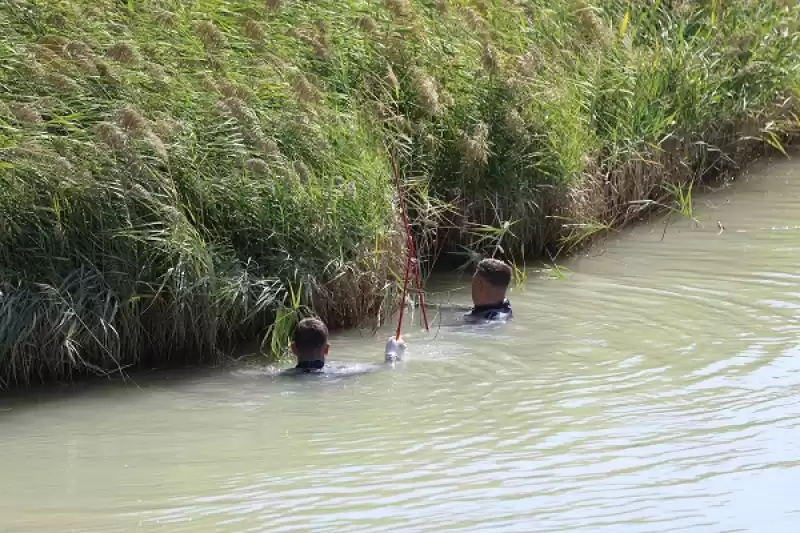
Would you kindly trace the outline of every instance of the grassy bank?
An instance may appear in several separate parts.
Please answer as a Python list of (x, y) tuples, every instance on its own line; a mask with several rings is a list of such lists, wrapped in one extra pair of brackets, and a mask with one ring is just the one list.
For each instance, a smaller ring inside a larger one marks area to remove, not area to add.
[(565, 250), (600, 229), (625, 224), (647, 208), (664, 203), (694, 180), (741, 164), (762, 141), (775, 145), (796, 127), (800, 29), (796, 4), (786, 1), (566, 2), (355, 0), (40, 1), (2, 0), (0, 11), (0, 231), (0, 388), (87, 373), (113, 372), (132, 366), (212, 360), (239, 340), (261, 337), (280, 307), (301, 294), (333, 326), (348, 326), (379, 312), (402, 257), (387, 147), (397, 150), (417, 232), (427, 256), (463, 248), (480, 252), (488, 246), (518, 256)]

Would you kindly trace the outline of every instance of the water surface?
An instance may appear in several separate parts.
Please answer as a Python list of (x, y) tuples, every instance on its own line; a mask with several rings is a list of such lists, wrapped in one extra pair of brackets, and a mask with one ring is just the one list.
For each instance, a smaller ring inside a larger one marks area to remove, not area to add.
[[(38, 394), (0, 401), (0, 531), (17, 533), (166, 531), (175, 532), (509, 531), (522, 532), (663, 533), (800, 532), (800, 284), (800, 165), (778, 160), (723, 191), (702, 197), (695, 207), (699, 225), (676, 219), (666, 231), (659, 221), (637, 227), (568, 262), (563, 278), (532, 270), (525, 285), (511, 294), (516, 318), (506, 326), (485, 328), (439, 327), (429, 336), (416, 329), (409, 334), (409, 360), (389, 371), (318, 379), (282, 379), (254, 368), (203, 372), (178, 379), (135, 377), (137, 385), (82, 386), (71, 394)], [(380, 362), (384, 338), (351, 331), (332, 340), (332, 355), (340, 362), (365, 364)], [(439, 299), (467, 303), (466, 278), (438, 279), (436, 289), (456, 291)]]

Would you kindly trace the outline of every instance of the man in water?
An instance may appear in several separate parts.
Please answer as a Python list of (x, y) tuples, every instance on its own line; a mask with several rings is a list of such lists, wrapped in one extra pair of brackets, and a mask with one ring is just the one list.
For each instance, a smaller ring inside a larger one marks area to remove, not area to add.
[[(328, 329), (322, 321), (316, 318), (305, 318), (299, 322), (294, 331), (291, 349), (297, 359), (297, 365), (294, 370), (299, 373), (325, 372), (326, 358), (329, 350), (328, 335)], [(405, 343), (392, 337), (388, 340), (385, 351), (385, 362), (391, 362), (402, 360), (405, 353)]]
[(507, 263), (496, 259), (488, 258), (480, 261), (472, 278), (472, 294), (473, 306), (471, 310), (465, 317), (468, 322), (493, 321), (500, 321), (509, 319), (512, 315), (511, 305), (506, 296), (507, 291), (511, 282), (512, 274), (511, 268)]

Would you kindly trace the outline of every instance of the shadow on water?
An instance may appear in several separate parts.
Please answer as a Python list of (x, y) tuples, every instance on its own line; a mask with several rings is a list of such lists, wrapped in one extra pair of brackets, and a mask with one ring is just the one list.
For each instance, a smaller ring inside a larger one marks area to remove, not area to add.
[(103, 402), (108, 400), (121, 401), (162, 388), (172, 388), (177, 390), (184, 386), (192, 386), (196, 382), (221, 376), (230, 371), (225, 365), (216, 367), (196, 367), (177, 369), (145, 371), (141, 370), (111, 377), (87, 377), (71, 383), (64, 383), (37, 385), (29, 388), (4, 392), (0, 398), (0, 421), (9, 414), (16, 414), (24, 410), (46, 408), (53, 404), (68, 402)]

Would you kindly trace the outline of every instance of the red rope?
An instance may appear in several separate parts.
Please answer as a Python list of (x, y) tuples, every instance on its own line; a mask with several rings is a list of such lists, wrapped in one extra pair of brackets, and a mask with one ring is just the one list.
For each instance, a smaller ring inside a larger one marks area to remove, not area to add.
[(407, 242), (407, 260), (403, 288), (399, 318), (396, 333), (396, 339), (399, 339), (402, 329), (407, 291), (411, 268), (414, 268), (415, 278), (421, 306), (425, 329), (429, 331), (429, 326), (423, 291), (420, 280), (419, 265), (416, 255), (416, 251), (411, 233), (409, 221), (406, 210), (403, 191), (401, 186), (399, 172), (394, 152), (392, 149), (391, 156), (391, 161), (397, 189), (401, 213), (403, 219)]

